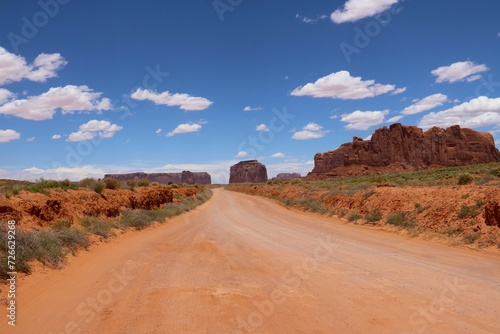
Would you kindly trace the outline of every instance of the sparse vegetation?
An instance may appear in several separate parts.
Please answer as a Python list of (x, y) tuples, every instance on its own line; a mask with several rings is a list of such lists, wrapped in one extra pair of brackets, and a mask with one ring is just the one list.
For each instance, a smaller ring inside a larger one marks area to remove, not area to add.
[(388, 224), (396, 226), (407, 229), (414, 229), (417, 225), (416, 221), (413, 219), (405, 212), (400, 211), (400, 212), (393, 213), (389, 215), (388, 214), (387, 221), (386, 221)]
[(102, 193), (106, 187), (105, 183), (101, 181), (97, 181), (93, 186), (93, 189), (96, 193), (101, 194), (103, 194)]
[(355, 222), (362, 218), (362, 217), (358, 212), (354, 211), (351, 211), (347, 216), (347, 220), (350, 222)]
[(121, 183), (119, 180), (112, 178), (106, 178), (103, 180), (106, 189), (110, 189), (113, 190), (118, 189), (121, 187)]
[(476, 217), (479, 213), (479, 212), (476, 207), (471, 207), (466, 205), (462, 205), (460, 209), (457, 214), (458, 218), (463, 219), (468, 218), (472, 218)]
[(472, 183), (474, 179), (473, 178), (470, 174), (460, 174), (458, 178), (458, 185), (466, 185)]
[(150, 184), (149, 180), (146, 178), (142, 178), (144, 179), (140, 179), (137, 183), (138, 187), (148, 187)]
[(376, 223), (380, 221), (382, 219), (382, 215), (379, 209), (378, 209), (366, 214), (364, 218), (366, 222), (372, 223)]
[(101, 218), (93, 216), (86, 216), (81, 221), (82, 225), (88, 232), (92, 234), (101, 236), (105, 238), (109, 236), (111, 226), (110, 223), (109, 223), (105, 221)]
[(467, 232), (463, 237), (464, 242), (468, 244), (473, 244), (480, 236), (480, 232)]

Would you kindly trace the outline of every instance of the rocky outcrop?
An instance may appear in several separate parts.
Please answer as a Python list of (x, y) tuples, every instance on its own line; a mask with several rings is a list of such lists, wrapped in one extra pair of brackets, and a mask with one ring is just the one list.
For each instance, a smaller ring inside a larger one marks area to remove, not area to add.
[(242, 161), (235, 165), (231, 166), (230, 171), (230, 178), (229, 183), (264, 183), (268, 181), (267, 171), (266, 166), (260, 163), (256, 160), (250, 160), (248, 161)]
[(211, 184), (211, 177), (208, 173), (204, 172), (196, 172), (184, 171), (181, 173), (153, 173), (149, 174), (140, 172), (136, 173), (122, 174), (106, 174), (103, 178), (111, 178), (116, 179), (122, 181), (134, 180), (147, 179), (151, 182), (156, 182), (160, 184), (167, 184), (171, 183), (178, 184), (184, 183), (185, 184)]
[(457, 166), (495, 162), (500, 161), (500, 152), (495, 146), (492, 134), (479, 132), (456, 125), (445, 129), (434, 127), (426, 131), (414, 126), (404, 126), (397, 123), (390, 126), (377, 129), (368, 141), (354, 136), (353, 142), (341, 145), (337, 150), (315, 155), (315, 168), (308, 174), (308, 178), (322, 178), (353, 175), (363, 175), (449, 166)]
[(277, 179), (290, 179), (301, 178), (301, 174), (297, 173), (280, 173), (274, 178)]
[(498, 201), (498, 200), (499, 199), (492, 196), (487, 200), (484, 210), (484, 214), (485, 224), (489, 226), (496, 226), (500, 228), (500, 205)]

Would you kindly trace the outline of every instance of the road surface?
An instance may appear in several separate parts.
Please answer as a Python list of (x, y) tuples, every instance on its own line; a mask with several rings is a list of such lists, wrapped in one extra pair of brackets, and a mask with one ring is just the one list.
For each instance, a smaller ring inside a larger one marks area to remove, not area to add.
[(253, 333), (441, 333), (500, 333), (500, 257), (441, 245), (365, 228), (332, 219), (286, 209), (266, 199), (216, 189), (212, 199), (197, 210), (180, 216), (154, 228), (126, 234), (106, 244), (72, 257), (63, 269), (38, 272), (18, 282), (17, 321), (15, 329), (8, 326), (5, 316), (0, 325), (0, 333)]

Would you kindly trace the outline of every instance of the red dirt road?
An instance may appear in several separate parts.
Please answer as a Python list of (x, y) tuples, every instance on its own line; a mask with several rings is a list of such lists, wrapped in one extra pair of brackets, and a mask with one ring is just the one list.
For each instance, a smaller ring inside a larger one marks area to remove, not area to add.
[(62, 270), (36, 273), (17, 282), (17, 323), (15, 328), (8, 326), (5, 314), (0, 324), (0, 333), (285, 333), (475, 333), (500, 333), (500, 257), (441, 245), (365, 228), (313, 215), (288, 210), (266, 199), (216, 189), (212, 199), (197, 210), (174, 219), (166, 224), (136, 233), (128, 233), (107, 244), (79, 254)]

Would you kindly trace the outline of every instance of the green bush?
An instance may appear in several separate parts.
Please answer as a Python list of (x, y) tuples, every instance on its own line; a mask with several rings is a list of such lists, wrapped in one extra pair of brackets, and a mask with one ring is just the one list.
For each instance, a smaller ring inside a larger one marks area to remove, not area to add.
[(382, 215), (379, 209), (378, 209), (366, 214), (364, 218), (367, 222), (371, 223), (375, 223), (381, 220), (382, 216)]
[(462, 205), (458, 213), (457, 214), (458, 218), (462, 219), (467, 218), (472, 218), (476, 217), (479, 213), (479, 212), (476, 208), (465, 205)]
[(102, 193), (106, 187), (105, 183), (101, 181), (99, 181), (94, 184), (93, 189), (96, 193), (101, 194), (103, 194)]
[(388, 224), (408, 229), (412, 229), (416, 227), (417, 223), (406, 213), (401, 211), (388, 215), (387, 220)]
[(150, 211), (138, 209), (133, 210), (131, 209), (125, 209), (121, 211), (120, 219), (120, 223), (125, 227), (133, 227), (137, 229), (141, 229), (145, 228), (151, 224), (153, 220)]
[(110, 178), (105, 178), (103, 181), (105, 185), (106, 189), (113, 189), (111, 190), (119, 189), (121, 185), (120, 181), (116, 179)]
[(473, 183), (473, 177), (469, 174), (460, 174), (458, 178), (458, 185), (466, 185), (471, 183), (472, 181)]
[(350, 222), (354, 222), (362, 218), (362, 216), (358, 213), (354, 211), (350, 212), (347, 216), (347, 220)]
[(150, 184), (149, 180), (146, 178), (142, 178), (144, 179), (140, 179), (137, 184), (140, 187), (148, 187)]
[(82, 225), (89, 233), (101, 236), (105, 238), (109, 237), (110, 228), (110, 224), (105, 221), (101, 220), (99, 217), (89, 216), (85, 216), (82, 220)]
[(83, 178), (79, 183), (79, 187), (83, 188), (87, 188), (92, 189), (97, 181), (96, 179), (92, 178)]

